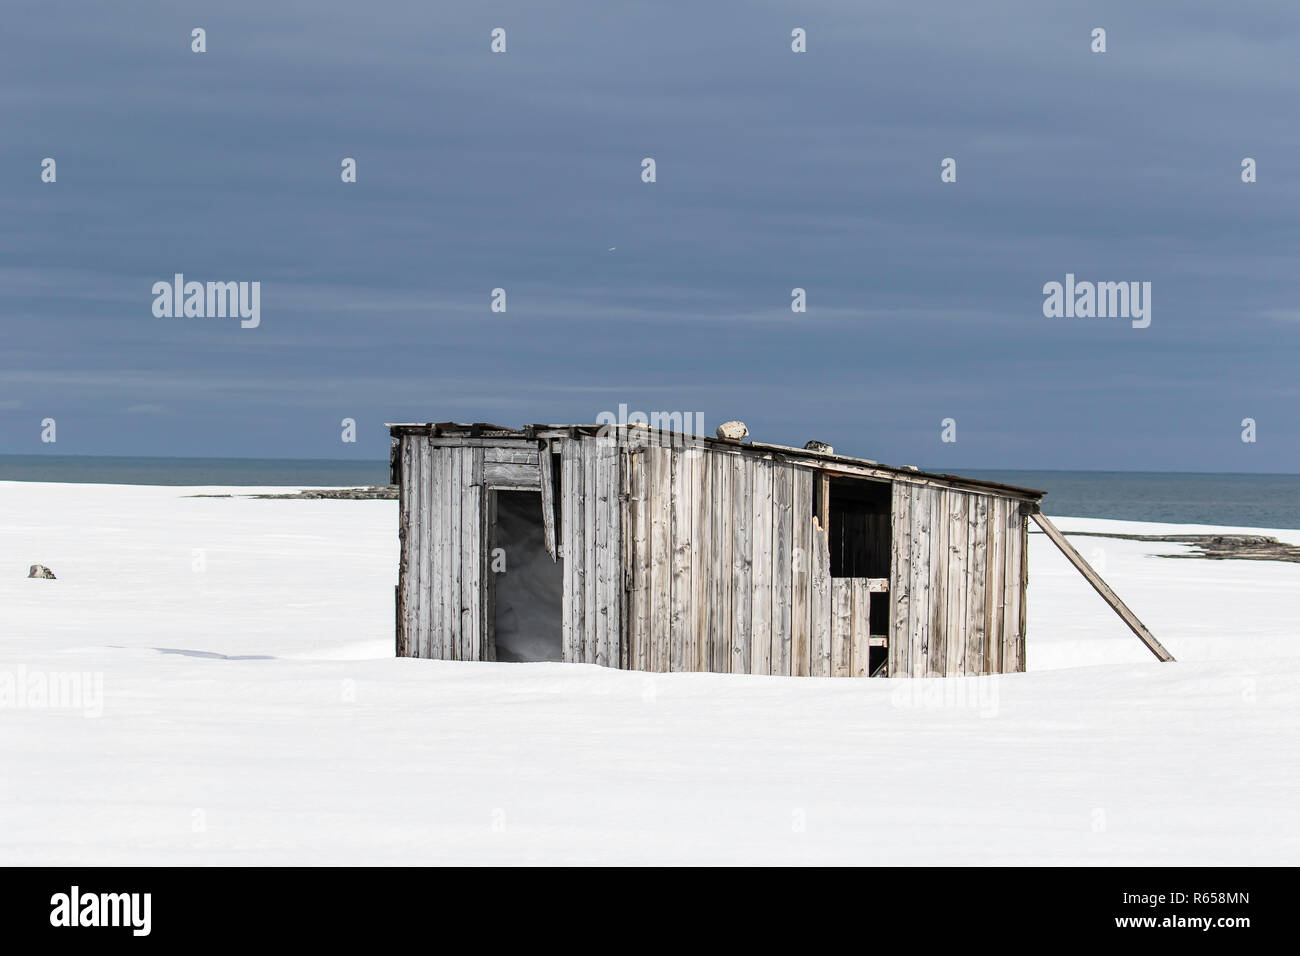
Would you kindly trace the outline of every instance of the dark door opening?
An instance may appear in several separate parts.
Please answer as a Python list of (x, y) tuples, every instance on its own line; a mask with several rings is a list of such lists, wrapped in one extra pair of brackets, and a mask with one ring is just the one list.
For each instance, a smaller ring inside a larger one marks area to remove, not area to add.
[(545, 545), (541, 493), (533, 491), (494, 490), (492, 506), (488, 509), (490, 547), (487, 557), (487, 574), (491, 577), (489, 607), (492, 622), (496, 660), (516, 662), (563, 661), (562, 602), (563, 566), (549, 555)]
[[(828, 541), (830, 552), (831, 578), (890, 578), (892, 557), (892, 486), (889, 482), (831, 476), (827, 482), (829, 510)], [(888, 638), (892, 597), (887, 593), (871, 593), (870, 598), (870, 638)], [(888, 656), (888, 647), (871, 641), (869, 674), (881, 673)]]

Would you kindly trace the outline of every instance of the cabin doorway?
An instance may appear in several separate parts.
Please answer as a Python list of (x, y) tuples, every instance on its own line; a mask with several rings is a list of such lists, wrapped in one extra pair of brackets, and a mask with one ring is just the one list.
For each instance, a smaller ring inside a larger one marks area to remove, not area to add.
[[(886, 590), (891, 571), (892, 553), (892, 486), (890, 482), (824, 474), (819, 483), (823, 500), (815, 504), (827, 531), (832, 589), (833, 633), (849, 628), (852, 647), (850, 669), (855, 676), (884, 676), (887, 669), (891, 599)], [(841, 622), (846, 615), (849, 623)]]
[(563, 661), (562, 624), (563, 566), (549, 555), (546, 545), (541, 493), (537, 491), (492, 489), (489, 493), (486, 569), (490, 659), (514, 662)]

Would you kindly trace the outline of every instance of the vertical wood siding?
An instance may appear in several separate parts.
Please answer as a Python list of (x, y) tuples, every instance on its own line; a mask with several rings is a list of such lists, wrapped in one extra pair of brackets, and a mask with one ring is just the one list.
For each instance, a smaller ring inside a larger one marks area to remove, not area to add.
[(561, 447), (561, 534), (564, 566), (562, 639), (565, 662), (597, 664), (622, 668), (625, 578), (623, 564), (626, 550), (623, 540), (623, 514), (625, 501), (620, 449), (612, 442), (590, 437), (563, 439)]
[(1027, 583), (1026, 514), (1019, 500), (934, 486), (895, 482), (892, 499), (893, 554), (890, 581), (891, 620), (889, 650), (890, 676), (954, 676), (1024, 671), (1025, 593)]
[(833, 675), (833, 644), (831, 618), (833, 606), (829, 543), (826, 529), (814, 520), (809, 553), (810, 566), (809, 603), (810, 631), (810, 676), (829, 677)]
[[(1025, 666), (1027, 559), (1026, 508), (1016, 499), (921, 483), (893, 482), (889, 541), (888, 619), (871, 621), (871, 585), (864, 574), (831, 579), (828, 531), (814, 516), (813, 489), (819, 474), (805, 465), (704, 447), (621, 446), (588, 436), (560, 440), (560, 481), (552, 490), (560, 505), (556, 543), (563, 566), (563, 648), (566, 661), (659, 671), (707, 671), (773, 675), (866, 676), (872, 632), (887, 638), (890, 676), (964, 675), (1021, 671)], [(400, 561), (395, 613), (398, 655), (475, 661), (493, 656), (484, 570), (489, 485), (499, 482), (541, 488), (535, 448), (441, 444), (425, 435), (402, 435), (394, 455), (400, 482)], [(883, 558), (857, 554), (847, 566), (883, 565)]]
[(672, 670), (759, 674), (830, 674), (830, 583), (828, 539), (812, 515), (813, 469), (706, 448), (649, 445), (622, 450), (630, 491), (622, 513), (631, 533), (626, 543), (627, 593), (633, 609), (627, 616), (628, 666), (660, 671)]
[(484, 447), (442, 446), (421, 435), (402, 435), (398, 455), (400, 474), (399, 500), (401, 556), (397, 594), (398, 618), (397, 655), (456, 660), (480, 660), (483, 653), (483, 595), (482, 582), (484, 517), (483, 510)]
[(887, 637), (885, 624), (877, 621), (873, 628), (871, 617), (871, 594), (887, 591), (889, 579), (856, 578), (835, 578), (831, 583), (831, 625), (832, 669), (829, 676), (867, 677), (870, 673), (870, 639), (873, 634), (882, 638)]

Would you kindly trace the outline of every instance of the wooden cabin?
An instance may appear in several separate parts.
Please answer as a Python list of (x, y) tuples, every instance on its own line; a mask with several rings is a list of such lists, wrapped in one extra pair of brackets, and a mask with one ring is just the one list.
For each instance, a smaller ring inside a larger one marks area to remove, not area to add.
[(815, 442), (804, 448), (693, 436), (636, 426), (532, 426), (516, 429), (484, 424), (392, 424), (392, 478), (400, 490), (400, 567), (396, 598), (397, 655), (448, 660), (585, 662), (627, 669), (802, 676), (949, 676), (1016, 672), (1025, 670), (1027, 519), (1038, 512), (1039, 491), (840, 456)]

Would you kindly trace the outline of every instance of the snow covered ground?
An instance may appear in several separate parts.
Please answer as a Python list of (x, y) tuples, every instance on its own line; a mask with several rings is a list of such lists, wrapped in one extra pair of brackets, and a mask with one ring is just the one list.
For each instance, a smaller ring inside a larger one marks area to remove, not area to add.
[[(251, 491), (0, 482), (0, 863), (124, 864), (579, 863), (874, 863), (1295, 864), (1300, 861), (1300, 624), (1300, 564), (1165, 559), (1186, 547), (1079, 536), (1073, 541), (1180, 661), (1159, 665), (1040, 533), (1031, 535), (1028, 675), (944, 681), (787, 679), (706, 675), (654, 675), (557, 664), (476, 664), (393, 659), (396, 502), (185, 498), (186, 494)], [(1189, 527), (1057, 517), (1062, 531), (1189, 532)], [(51, 566), (57, 581), (26, 579), (31, 563)], [(1300, 542), (1300, 531), (1272, 531), (1282, 540)]]

